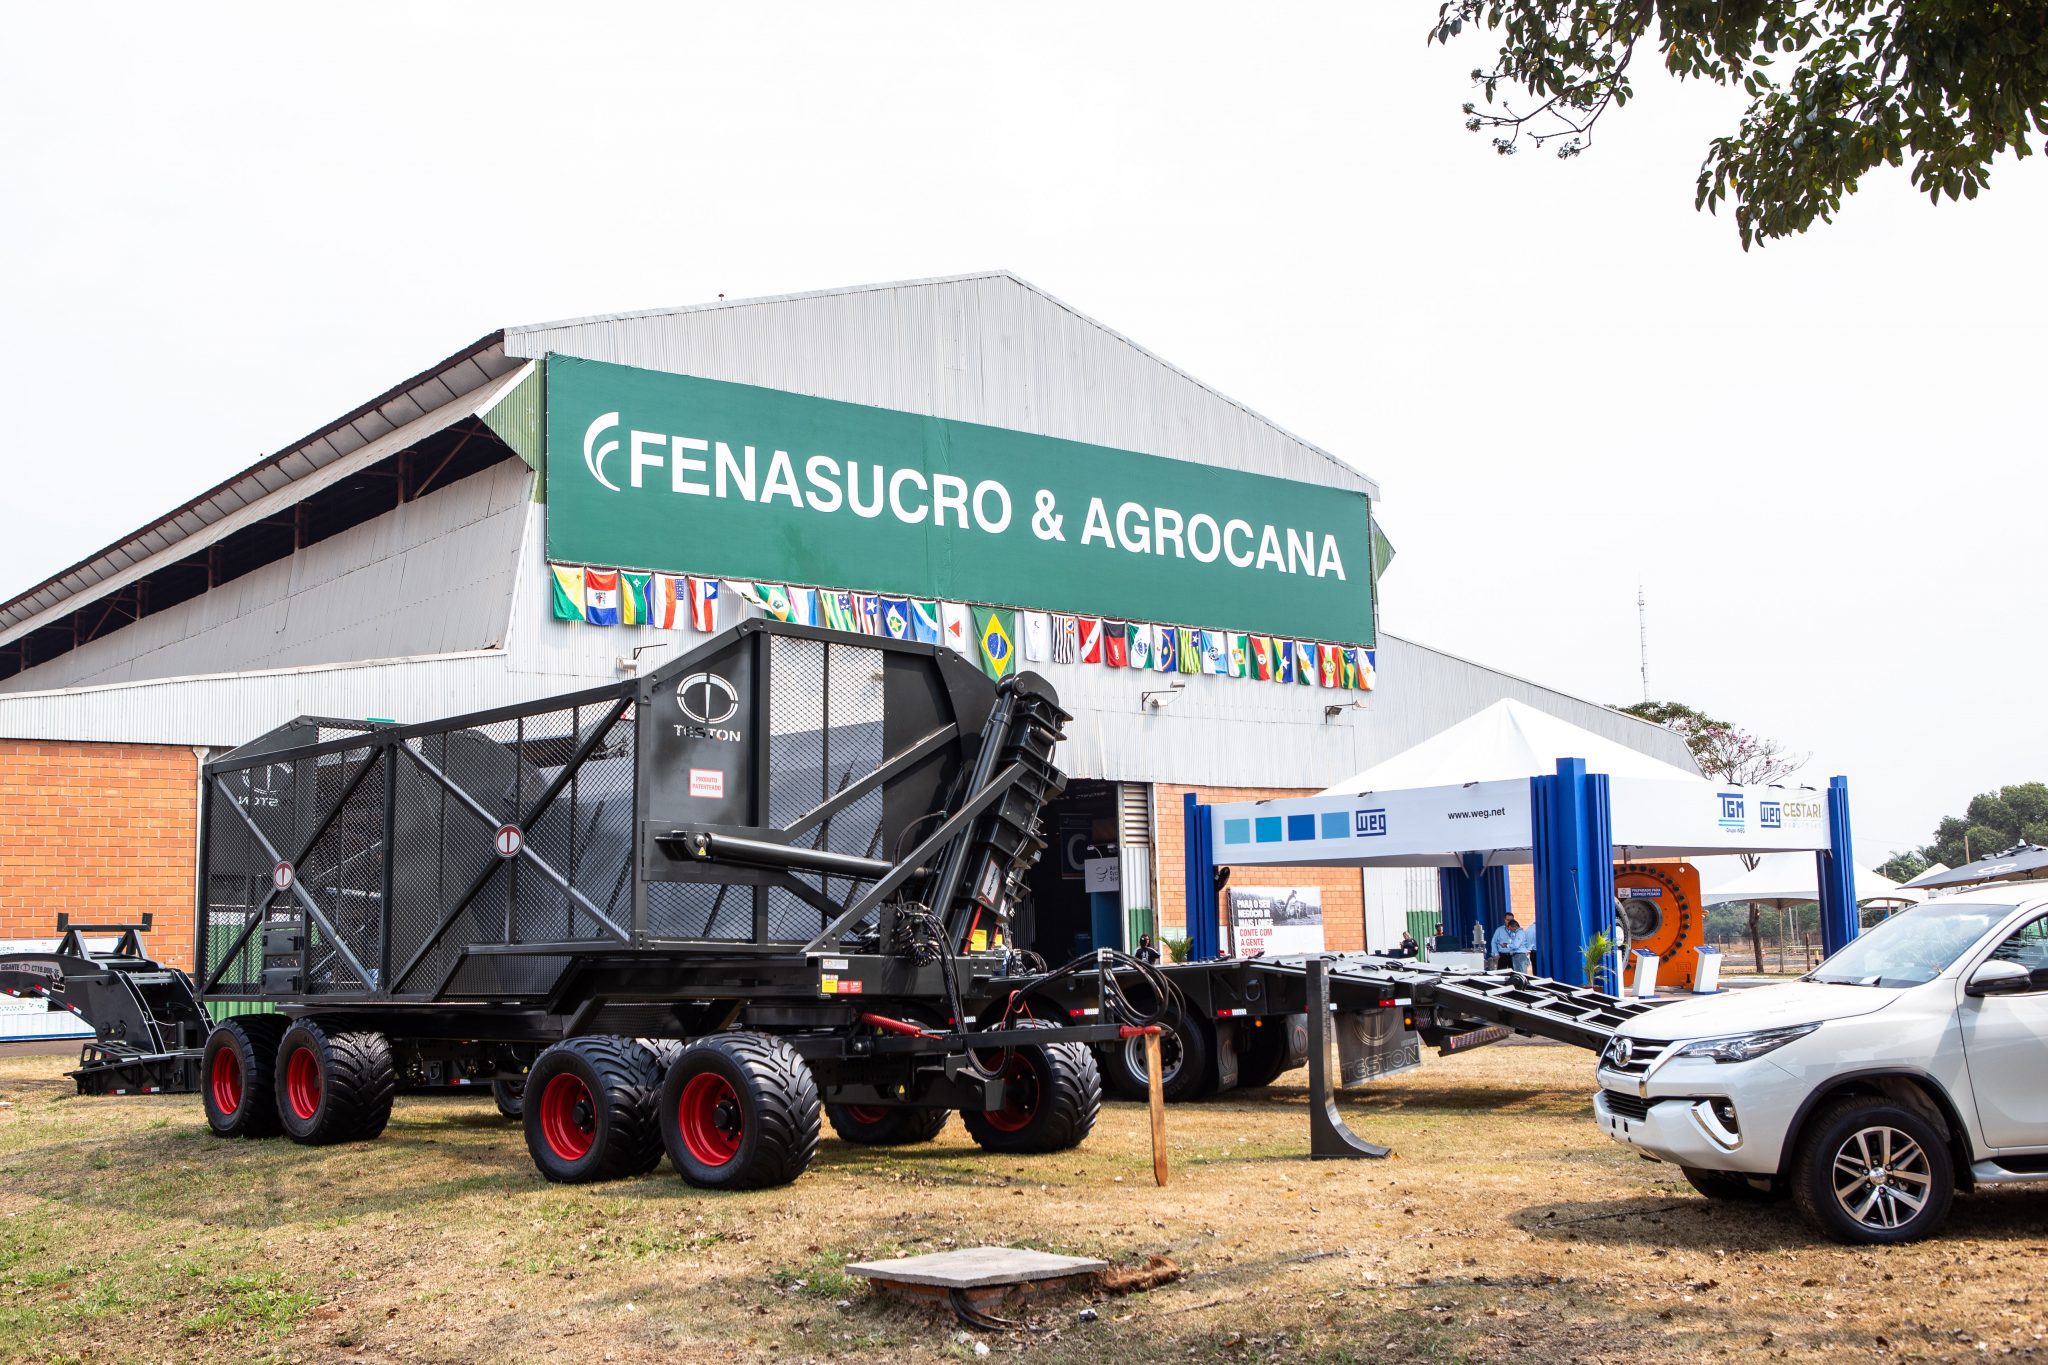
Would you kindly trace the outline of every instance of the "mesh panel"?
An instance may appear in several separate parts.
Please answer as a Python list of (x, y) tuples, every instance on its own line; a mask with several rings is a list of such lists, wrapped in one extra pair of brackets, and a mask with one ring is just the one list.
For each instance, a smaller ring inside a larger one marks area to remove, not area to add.
[[(331, 810), (355, 777), (362, 775), (337, 813), (298, 863), (297, 882), (332, 927), (337, 943), (315, 919), (307, 925), (310, 944), (305, 985), (310, 993), (373, 989), (380, 955), (383, 899), (383, 757), (366, 748), (302, 762), (301, 771), (312, 770), (319, 811)], [(303, 910), (295, 898), (280, 907)]]
[[(233, 801), (216, 787), (209, 792), (207, 844), (206, 930), (198, 946), (201, 981), (208, 979), (252, 919), (259, 915), (271, 889), (271, 862), (261, 851)], [(261, 946), (259, 928), (229, 963), (216, 988), (229, 994), (252, 991), (260, 982)]]
[(706, 883), (650, 882), (647, 888), (647, 930), (652, 937), (733, 942), (751, 941), (753, 928), (753, 888)]

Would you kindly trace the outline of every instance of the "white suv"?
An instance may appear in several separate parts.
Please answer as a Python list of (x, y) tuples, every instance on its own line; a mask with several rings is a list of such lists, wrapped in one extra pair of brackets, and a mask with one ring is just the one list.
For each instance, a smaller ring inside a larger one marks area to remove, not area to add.
[(1680, 1165), (1693, 1187), (1712, 1199), (1770, 1199), (1788, 1195), (1827, 1234), (1851, 1242), (1903, 1242), (1930, 1234), (1944, 1220), (1956, 1187), (2048, 1180), (2048, 891), (2030, 885), (1992, 888), (1927, 903), (1874, 926), (1799, 981), (1679, 1001), (1628, 1020), (1604, 1049), (1597, 1070), (1596, 1117), (1607, 1134), (1651, 1157)]

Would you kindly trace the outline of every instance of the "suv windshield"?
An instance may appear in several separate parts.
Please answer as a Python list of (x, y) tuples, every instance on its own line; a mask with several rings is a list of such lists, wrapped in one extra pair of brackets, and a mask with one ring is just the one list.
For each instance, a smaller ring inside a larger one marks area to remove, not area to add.
[(1891, 987), (1912, 987), (1931, 981), (2013, 910), (2018, 902), (1970, 901), (1934, 901), (1901, 913), (1869, 929), (1826, 960), (1805, 979), (1818, 982)]

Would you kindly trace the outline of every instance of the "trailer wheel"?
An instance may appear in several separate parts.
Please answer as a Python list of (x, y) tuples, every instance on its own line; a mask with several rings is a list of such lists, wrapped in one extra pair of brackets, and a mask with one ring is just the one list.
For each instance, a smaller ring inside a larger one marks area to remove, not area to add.
[(201, 1091), (210, 1131), (221, 1137), (263, 1138), (280, 1133), (274, 1085), (278, 1046), (288, 1021), (277, 1014), (261, 1014), (232, 1017), (214, 1028), (208, 1036), (203, 1053)]
[(917, 1108), (901, 1106), (874, 1106), (831, 1104), (825, 1107), (825, 1113), (835, 1133), (842, 1140), (863, 1145), (908, 1145), (929, 1141), (945, 1127), (952, 1111), (941, 1108)]
[[(1078, 1146), (1089, 1134), (1101, 1108), (1101, 1077), (1092, 1051), (1082, 1043), (1047, 1043), (1011, 1048), (1004, 1070), (1005, 1102), (1001, 1108), (983, 1111), (962, 1110), (961, 1118), (973, 1140), (984, 1149), (1001, 1152), (1041, 1153), (1065, 1150)], [(1014, 1028), (1056, 1027), (1045, 1021), (1026, 1019), (1014, 1021)]]
[(1290, 1052), (1289, 1032), (1301, 1016), (1266, 1017), (1261, 1026), (1242, 1030), (1239, 1036), (1245, 1040), (1238, 1049), (1238, 1089), (1249, 1089), (1269, 1086), (1286, 1070)]
[(550, 1182), (575, 1184), (610, 1180), (645, 1173), (660, 1159), (661, 1146), (654, 1115), (654, 1098), (662, 1081), (652, 1055), (634, 1039), (605, 1036), (566, 1039), (542, 1051), (526, 1077), (521, 1111), (528, 1150), (537, 1169)]
[(300, 1143), (318, 1145), (374, 1139), (386, 1128), (396, 1090), (395, 1068), (387, 1039), (381, 1032), (332, 1030), (316, 1018), (302, 1018), (288, 1025), (277, 1050), (276, 1115), (287, 1136)]
[(518, 1120), (522, 1117), (523, 1096), (526, 1078), (522, 1077), (501, 1077), (492, 1082), (493, 1098), (499, 1113), (507, 1119)]
[[(1163, 1029), (1160, 1039), (1163, 1095), (1167, 1102), (1176, 1103), (1199, 1098), (1204, 1094), (1212, 1047), (1205, 1022), (1191, 1022), (1177, 1010), (1160, 1021)], [(1149, 1085), (1143, 1036), (1136, 1036), (1109, 1046), (1103, 1058), (1106, 1087), (1122, 1098), (1141, 1101), (1149, 1099)]]
[(661, 1136), (670, 1158), (686, 1182), (703, 1188), (748, 1189), (788, 1184), (805, 1172), (816, 1154), (820, 1137), (820, 1104), (815, 1080), (807, 1064), (787, 1043), (759, 1034), (740, 1032), (713, 1035), (691, 1042), (671, 1069), (660, 1093)]

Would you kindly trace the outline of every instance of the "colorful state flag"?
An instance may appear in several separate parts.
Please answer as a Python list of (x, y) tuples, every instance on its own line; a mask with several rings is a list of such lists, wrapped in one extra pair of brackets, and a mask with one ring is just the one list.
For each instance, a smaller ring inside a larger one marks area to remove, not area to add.
[(1207, 674), (1221, 676), (1228, 673), (1228, 648), (1227, 639), (1223, 632), (1211, 630), (1198, 631), (1201, 656), (1201, 671)]
[(1103, 624), (1104, 650), (1104, 661), (1107, 666), (1115, 668), (1128, 667), (1128, 626), (1125, 622), (1105, 620)]
[(586, 619), (591, 625), (617, 626), (620, 616), (619, 593), (619, 570), (586, 569), (584, 574)]
[(852, 632), (859, 628), (850, 593), (842, 591), (820, 590), (820, 596), (823, 625), (829, 629)]
[(941, 643), (970, 658), (976, 657), (975, 631), (971, 612), (965, 604), (944, 601), (940, 606), (941, 632)]
[(1276, 660), (1276, 677), (1282, 684), (1292, 684), (1296, 679), (1296, 655), (1291, 641), (1275, 639), (1273, 643)]
[(1045, 612), (1024, 611), (1019, 613), (1019, 628), (1022, 635), (1022, 646), (1023, 656), (1027, 661), (1041, 662), (1049, 658), (1051, 634), (1051, 617)]
[(880, 597), (878, 601), (883, 634), (892, 639), (905, 640), (912, 638), (911, 614), (908, 598)]
[(1077, 619), (1070, 615), (1054, 614), (1051, 619), (1051, 660), (1056, 663), (1076, 663), (1079, 659), (1079, 632)]
[(719, 603), (721, 595), (719, 581), (714, 578), (691, 577), (688, 581), (691, 624), (695, 630), (706, 633), (715, 632), (718, 628)]
[(939, 606), (936, 601), (913, 600), (911, 604), (912, 614), (912, 638), (920, 643), (935, 644), (941, 641), (941, 622)]
[(1353, 662), (1354, 680), (1352, 685), (1356, 690), (1373, 691), (1376, 684), (1376, 651), (1362, 647), (1352, 647), (1347, 651)]
[(1252, 636), (1251, 641), (1251, 659), (1253, 674), (1257, 679), (1269, 681), (1275, 677), (1275, 671), (1271, 638), (1263, 636)]
[(1332, 645), (1337, 657), (1337, 678), (1339, 686), (1348, 689), (1355, 688), (1356, 676), (1355, 663), (1348, 649)]
[(652, 606), (650, 596), (650, 574), (621, 571), (621, 624), (629, 626), (650, 624), (652, 615)]
[(1242, 633), (1230, 633), (1228, 637), (1228, 676), (1235, 678), (1243, 678), (1248, 676), (1250, 670), (1248, 637)]
[(782, 585), (728, 580), (727, 584), (742, 601), (757, 608), (764, 616), (780, 621), (788, 621), (790, 617), (789, 601), (786, 589)]
[(975, 608), (979, 662), (984, 670), (993, 680), (1009, 676), (1016, 671), (1016, 613), (998, 608)]
[(1325, 688), (1335, 688), (1341, 685), (1341, 653), (1335, 645), (1320, 644), (1316, 646), (1319, 662), (1318, 677), (1319, 685)]
[(1149, 624), (1134, 622), (1127, 627), (1128, 638), (1129, 666), (1134, 669), (1146, 669), (1151, 667), (1153, 627)]
[(790, 611), (790, 622), (814, 627), (820, 624), (818, 589), (792, 586), (787, 589)]
[(553, 594), (553, 612), (555, 619), (585, 621), (585, 606), (584, 571), (583, 567), (574, 567), (550, 565)]
[(1193, 628), (1177, 628), (1177, 656), (1178, 671), (1183, 674), (1194, 674), (1203, 671), (1203, 653), (1200, 646), (1200, 632)]
[(687, 582), (669, 574), (656, 573), (652, 576), (649, 588), (650, 624), (660, 629), (674, 629), (681, 623), (687, 612)]
[(1080, 662), (1097, 665), (1102, 661), (1103, 625), (1101, 618), (1078, 617)]
[(1317, 661), (1314, 645), (1308, 642), (1292, 641), (1296, 664), (1295, 679), (1298, 684), (1304, 686), (1312, 686), (1316, 683)]
[(1157, 628), (1154, 652), (1154, 668), (1160, 672), (1178, 672), (1178, 631), (1173, 626), (1161, 626)]
[(862, 634), (881, 635), (883, 631), (879, 601), (875, 594), (855, 592), (852, 596), (858, 628)]

